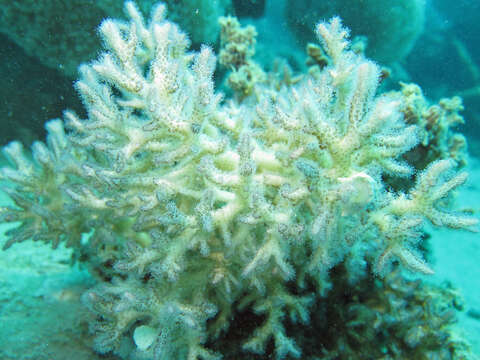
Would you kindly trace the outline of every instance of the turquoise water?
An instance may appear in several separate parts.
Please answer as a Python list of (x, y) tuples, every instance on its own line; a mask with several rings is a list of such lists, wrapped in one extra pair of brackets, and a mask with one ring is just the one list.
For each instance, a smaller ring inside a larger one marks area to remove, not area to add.
[[(198, 50), (204, 41), (218, 54), (220, 50), (219, 29), (215, 19), (222, 15), (237, 15), (242, 25), (254, 25), (258, 34), (254, 60), (267, 71), (275, 71), (274, 60), (281, 57), (295, 75), (308, 72), (304, 47), (316, 38), (308, 29), (317, 22), (338, 15), (342, 17), (346, 26), (350, 27), (360, 49), (391, 74), (381, 85), (380, 92), (398, 90), (400, 82), (413, 82), (420, 85), (426, 98), (433, 104), (442, 98), (460, 95), (463, 99), (465, 123), (454, 129), (467, 137), (470, 158), (465, 168), (470, 174), (469, 180), (455, 198), (456, 208), (466, 210), (479, 217), (480, 189), (480, 52), (477, 45), (480, 34), (480, 5), (474, 1), (461, 0), (454, 3), (446, 0), (381, 2), (372, 0), (346, 5), (348, 1), (334, 1), (319, 5), (314, 1), (241, 0), (208, 2), (187, 1), (170, 10), (167, 18), (179, 23), (190, 34), (193, 49)], [(28, 148), (34, 140), (45, 140), (44, 124), (50, 119), (61, 118), (65, 109), (75, 110), (83, 119), (87, 114), (72, 85), (78, 75), (74, 69), (82, 62), (93, 60), (100, 51), (100, 41), (89, 40), (95, 37), (95, 28), (105, 16), (122, 17), (120, 2), (99, 1), (97, 5), (73, 0), (70, 9), (62, 0), (42, 1), (0, 1), (1, 14), (0, 39), (0, 72), (3, 82), (0, 92), (0, 120), (4, 126), (0, 136), (2, 146), (17, 138)], [(95, 333), (90, 330), (94, 318), (81, 296), (94, 286), (99, 277), (87, 264), (71, 263), (71, 250), (62, 246), (52, 251), (51, 245), (27, 240), (0, 253), (0, 359), (149, 359), (148, 355), (131, 354), (126, 350), (100, 355), (93, 345)], [(443, 306), (456, 309), (458, 320), (450, 332), (469, 341), (473, 360), (480, 351), (480, 243), (478, 233), (438, 229), (430, 225), (425, 229), (429, 236), (427, 249), (423, 249), (425, 258), (436, 274), (428, 276), (406, 273), (406, 279), (419, 278), (426, 284), (439, 284), (440, 288), (454, 288), (459, 297), (455, 306), (447, 301)], [(241, 327), (241, 317), (261, 324), (261, 319), (247, 313), (236, 314), (239, 331), (229, 333), (219, 345), (209, 338), (206, 346), (223, 352), (226, 359), (274, 359), (271, 341), (262, 356), (241, 351), (237, 337), (253, 331), (251, 326)], [(330, 346), (345, 333), (335, 334), (346, 327), (340, 316), (325, 328), (298, 328), (298, 332), (308, 348), (300, 358), (314, 359), (315, 349)], [(229, 70), (217, 65), (214, 79), (217, 87), (228, 95), (232, 92), (225, 85)], [(335, 297), (326, 295), (325, 304), (318, 305), (317, 312), (333, 309), (341, 313)], [(358, 290), (360, 300), (367, 293), (366, 286), (373, 286), (375, 275), (368, 275)], [(316, 355), (319, 359), (351, 359), (346, 352)], [(354, 296), (352, 290), (346, 288), (344, 296), (338, 297), (348, 305)], [(146, 12), (152, 7), (152, 1), (139, 1), (139, 7)], [(12, 205), (11, 200), (2, 192), (0, 206)], [(13, 224), (1, 224), (0, 231), (3, 235)], [(368, 332), (374, 325), (365, 323), (362, 331)], [(387, 352), (385, 358), (404, 359)], [(453, 359), (425, 354), (425, 358)], [(170, 359), (169, 355), (156, 355), (155, 359)], [(0, 246), (8, 240), (4, 234), (0, 239)], [(358, 353), (356, 359), (366, 359), (365, 354)], [(4, 180), (0, 186), (6, 188), (11, 185)], [(288, 330), (295, 334), (297, 328), (293, 327)], [(8, 163), (2, 157), (2, 166)]]

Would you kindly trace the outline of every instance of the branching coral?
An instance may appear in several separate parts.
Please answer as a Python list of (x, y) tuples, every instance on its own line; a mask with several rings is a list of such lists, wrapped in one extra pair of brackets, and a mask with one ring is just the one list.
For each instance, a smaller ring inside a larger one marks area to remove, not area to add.
[(239, 324), (231, 322), (233, 312), (247, 307), (264, 319), (243, 345), (243, 350), (262, 354), (273, 340), (276, 358), (301, 357), (302, 349), (288, 333), (284, 323), (309, 324), (311, 306), (324, 298), (331, 287), (330, 270), (344, 262), (351, 282), (365, 272), (365, 262), (375, 262), (378, 273), (387, 273), (390, 259), (399, 259), (410, 269), (427, 273), (431, 271), (411, 247), (419, 240), (423, 221), (455, 228), (473, 229), (478, 220), (443, 209), (442, 199), (465, 180), (465, 174), (451, 175), (453, 160), (440, 160), (429, 165), (417, 180), (417, 184), (408, 194), (386, 188), (381, 176), (412, 177), (411, 166), (400, 157), (418, 143), (418, 127), (404, 123), (399, 96), (376, 95), (379, 67), (349, 49), (348, 32), (337, 18), (317, 26), (317, 33), (331, 62), (320, 73), (279, 89), (258, 83), (255, 98), (239, 103), (223, 100), (214, 90), (212, 78), (216, 60), (210, 48), (204, 47), (197, 53), (187, 52), (189, 41), (176, 25), (164, 19), (165, 6), (157, 6), (147, 24), (133, 3), (125, 3), (130, 22), (105, 20), (99, 28), (107, 50), (93, 63), (80, 67), (82, 77), (76, 84), (89, 116), (84, 120), (67, 110), (64, 121), (54, 120), (47, 124), (47, 144), (34, 143), (32, 160), (15, 141), (4, 149), (14, 166), (1, 169), (1, 176), (13, 184), (7, 191), (16, 206), (0, 209), (0, 219), (21, 224), (9, 233), (8, 246), (29, 239), (67, 243), (98, 278), (99, 284), (84, 295), (84, 302), (96, 317), (91, 329), (96, 333), (96, 351), (140, 358), (213, 359), (220, 357), (205, 345)]
[(354, 36), (364, 36), (368, 39), (367, 54), (378, 61), (391, 63), (402, 59), (410, 52), (417, 39), (424, 29), (426, 2), (422, 0), (394, 0), (387, 2), (375, 0), (364, 0), (360, 2), (354, 2), (342, 0), (336, 0), (319, 2), (314, 0), (300, 0), (298, 1), (286, 1), (285, 12), (287, 23), (296, 36), (297, 40), (304, 44), (313, 39), (312, 27), (320, 19), (328, 18), (334, 15), (340, 16), (343, 20), (349, 23)]
[(420, 128), (420, 141), (415, 150), (407, 155), (410, 161), (414, 163), (416, 168), (424, 169), (425, 165), (439, 158), (451, 158), (455, 160), (460, 168), (467, 164), (466, 140), (462, 134), (454, 131), (455, 127), (465, 123), (464, 118), (458, 113), (464, 109), (461, 97), (445, 98), (441, 99), (438, 104), (430, 106), (422, 93), (420, 87), (414, 84), (407, 84), (401, 83), (401, 95), (404, 99), (401, 110), (404, 115), (406, 123), (415, 124)]
[(266, 77), (264, 72), (258, 64), (251, 60), (255, 53), (256, 33), (254, 26), (249, 26), (242, 28), (236, 18), (231, 17), (221, 17), (219, 21), (221, 28), (220, 40), (221, 42), (221, 48), (219, 56), (219, 63), (224, 66), (232, 69), (227, 79), (228, 84), (241, 99), (250, 96), (255, 88), (255, 84), (259, 82), (264, 82)]
[[(88, 60), (96, 55), (100, 49), (100, 43), (95, 35), (95, 29), (104, 17), (122, 17), (122, 2), (114, 0), (100, 0), (86, 2), (82, 0), (71, 0), (67, 2), (60, 0), (39, 1), (35, 0), (24, 0), (20, 2), (14, 2), (6, 0), (0, 0), (0, 32), (5, 34), (31, 56), (35, 57), (46, 66), (59, 70), (68, 76), (74, 78), (78, 75), (77, 70), (80, 63)], [(191, 0), (187, 1), (165, 0), (169, 7), (169, 16), (184, 27), (195, 44), (200, 44), (205, 42), (213, 44), (217, 41), (219, 33), (217, 18), (227, 14), (231, 9), (231, 0)], [(143, 13), (148, 13), (152, 7), (153, 2), (149, 0), (138, 0), (137, 4)]]

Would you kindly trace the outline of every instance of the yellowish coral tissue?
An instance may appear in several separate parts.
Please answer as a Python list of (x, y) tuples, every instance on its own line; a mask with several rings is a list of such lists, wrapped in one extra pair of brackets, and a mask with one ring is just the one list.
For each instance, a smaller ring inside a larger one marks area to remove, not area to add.
[[(233, 312), (247, 305), (264, 319), (242, 345), (244, 350), (262, 354), (272, 340), (276, 358), (301, 357), (302, 349), (286, 332), (284, 321), (308, 323), (311, 306), (329, 289), (329, 270), (344, 262), (352, 279), (364, 271), (368, 262), (381, 277), (396, 262), (413, 271), (432, 273), (417, 248), (425, 221), (440, 226), (473, 230), (478, 221), (467, 214), (451, 213), (445, 198), (466, 180), (466, 173), (455, 173), (455, 161), (440, 158), (418, 174), (402, 156), (419, 143), (418, 127), (404, 122), (401, 96), (377, 93), (381, 69), (376, 64), (351, 51), (347, 30), (338, 18), (319, 23), (315, 31), (329, 59), (325, 68), (292, 84), (256, 83), (255, 95), (238, 103), (215, 91), (212, 78), (217, 60), (211, 48), (204, 46), (197, 53), (188, 51), (189, 39), (175, 24), (165, 19), (165, 5), (158, 5), (147, 22), (132, 2), (125, 3), (129, 21), (105, 20), (99, 29), (106, 49), (98, 59), (80, 68), (81, 77), (75, 84), (87, 111), (86, 120), (67, 110), (63, 120), (51, 120), (46, 126), (48, 133), (46, 143), (34, 142), (30, 156), (17, 141), (3, 148), (12, 165), (1, 169), (1, 177), (11, 184), (4, 189), (15, 204), (0, 209), (0, 221), (19, 224), (7, 233), (6, 248), (29, 239), (51, 242), (55, 248), (60, 242), (74, 249), (74, 258), (87, 264), (99, 283), (82, 297), (84, 302), (97, 317), (92, 325), (97, 352), (114, 352), (125, 358), (134, 353), (145, 359), (218, 359), (221, 355), (205, 345), (232, 326)], [(385, 179), (417, 179), (411, 187), (388, 186)]]

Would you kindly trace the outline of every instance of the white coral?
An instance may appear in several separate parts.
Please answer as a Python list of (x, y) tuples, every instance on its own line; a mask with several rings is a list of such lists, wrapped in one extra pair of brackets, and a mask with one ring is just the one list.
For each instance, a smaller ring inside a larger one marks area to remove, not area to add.
[[(378, 66), (349, 50), (348, 33), (337, 17), (317, 27), (332, 61), (322, 72), (306, 76), (298, 84), (275, 87), (260, 83), (254, 96), (240, 104), (231, 101), (223, 104), (213, 85), (215, 57), (211, 49), (203, 46), (199, 53), (187, 53), (189, 41), (176, 25), (164, 19), (165, 6), (157, 6), (149, 22), (145, 22), (132, 2), (125, 3), (131, 22), (107, 20), (99, 27), (107, 49), (98, 60), (81, 68), (82, 78), (76, 83), (89, 117), (83, 120), (72, 112), (65, 112), (66, 133), (60, 120), (49, 122), (47, 145), (36, 143), (32, 161), (15, 141), (4, 149), (15, 167), (2, 169), (0, 175), (14, 184), (8, 191), (16, 206), (0, 209), (1, 221), (20, 221), (20, 225), (9, 232), (7, 246), (29, 239), (67, 243), (74, 248), (78, 258), (86, 259), (101, 283), (83, 297), (86, 304), (101, 319), (93, 324), (98, 352), (121, 351), (124, 337), (137, 334), (137, 350), (152, 358), (218, 358), (203, 344), (230, 326), (235, 306), (249, 306), (266, 318), (245, 344), (246, 349), (261, 353), (270, 339), (275, 341), (276, 358), (301, 357), (301, 350), (282, 325), (285, 317), (308, 324), (308, 307), (326, 293), (330, 269), (348, 259), (349, 270), (376, 255), (378, 273), (395, 257), (413, 271), (432, 272), (414, 250), (424, 219), (449, 227), (471, 228), (477, 220), (443, 211), (440, 201), (465, 180), (465, 175), (448, 175), (454, 164), (447, 160), (431, 164), (418, 178), (417, 185), (407, 193), (388, 191), (381, 177), (386, 174), (397, 177), (411, 176), (412, 168), (400, 157), (417, 143), (416, 127), (405, 124), (398, 107), (402, 99), (392, 95), (376, 95), (379, 79)], [(150, 330), (143, 342), (133, 328)], [(300, 296), (309, 283), (315, 293)], [(87, 241), (80, 241), (87, 232), (91, 235)]]

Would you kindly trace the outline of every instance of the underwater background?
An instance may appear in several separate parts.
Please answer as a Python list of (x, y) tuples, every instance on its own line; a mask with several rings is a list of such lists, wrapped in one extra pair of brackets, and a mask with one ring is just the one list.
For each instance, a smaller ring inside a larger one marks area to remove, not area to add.
[[(281, 59), (291, 68), (292, 76), (308, 71), (306, 48), (308, 43), (316, 42), (312, 29), (317, 22), (338, 15), (352, 32), (353, 44), (382, 67), (388, 75), (378, 92), (398, 90), (400, 83), (416, 83), (422, 88), (424, 97), (434, 104), (446, 97), (461, 96), (464, 108), (460, 113), (465, 121), (454, 129), (467, 138), (469, 155), (465, 166), (470, 175), (467, 183), (458, 192), (455, 199), (456, 207), (479, 216), (480, 204), (480, 47), (480, 2), (472, 0), (401, 0), (329, 1), (301, 0), (169, 0), (167, 19), (177, 23), (189, 35), (193, 49), (198, 50), (202, 44), (209, 44), (218, 55), (221, 47), (219, 17), (229, 15), (236, 16), (242, 26), (253, 25), (257, 31), (256, 48), (253, 58), (265, 71), (276, 72), (276, 59)], [(122, 1), (110, 0), (93, 1), (77, 0), (0, 0), (0, 76), (3, 81), (0, 90), (0, 146), (4, 146), (14, 139), (20, 140), (27, 148), (36, 140), (45, 140), (44, 124), (49, 120), (62, 117), (64, 109), (72, 109), (85, 118), (85, 112), (73, 86), (79, 65), (94, 59), (100, 52), (101, 42), (95, 32), (98, 26), (105, 17), (124, 18)], [(71, 263), (71, 250), (62, 247), (52, 251), (50, 243), (25, 241), (0, 252), (0, 359), (118, 359), (112, 354), (100, 355), (92, 349), (92, 336), (86, 323), (87, 311), (81, 300), (82, 293), (95, 284), (95, 280), (83, 266)], [(453, 336), (463, 337), (470, 343), (472, 360), (480, 353), (480, 238), (478, 233), (433, 228), (425, 229), (429, 236), (428, 248), (424, 249), (427, 262), (435, 271), (434, 275), (407, 274), (408, 278), (439, 285), (455, 294), (448, 297), (452, 303), (446, 305), (456, 309), (458, 320), (452, 331)], [(226, 82), (229, 69), (217, 65), (214, 79), (217, 89), (231, 95)], [(143, 14), (148, 14), (155, 1), (140, 0), (136, 2)], [(0, 247), (8, 240), (3, 234), (12, 225), (0, 224)], [(6, 206), (11, 200), (1, 191), (0, 206)], [(348, 358), (338, 355), (324, 359)], [(2, 157), (0, 161), (3, 166), (7, 161)], [(266, 355), (254, 359), (271, 358)]]

